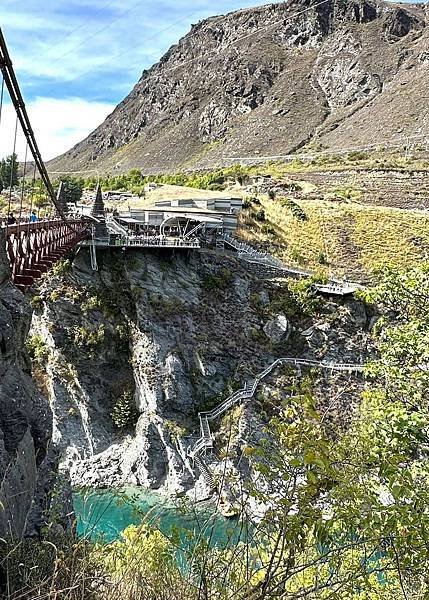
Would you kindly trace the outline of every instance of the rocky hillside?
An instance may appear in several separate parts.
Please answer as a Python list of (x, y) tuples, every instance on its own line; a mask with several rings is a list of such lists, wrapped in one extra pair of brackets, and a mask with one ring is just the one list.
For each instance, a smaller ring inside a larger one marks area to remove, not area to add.
[[(220, 257), (211, 253), (199, 253), (189, 257), (134, 253), (99, 253), (100, 272), (92, 273), (87, 253), (82, 249), (73, 265), (45, 282), (33, 302), (36, 308), (30, 339), (33, 347), (35, 374), (50, 400), (54, 416), (54, 441), (62, 452), (64, 465), (70, 472), (73, 484), (94, 486), (139, 485), (169, 493), (180, 493), (193, 488), (195, 483), (186, 453), (188, 437), (199, 433), (197, 413), (215, 406), (280, 356), (298, 356), (336, 362), (363, 362), (368, 354), (370, 316), (359, 301), (349, 299), (339, 304), (314, 299), (302, 292), (293, 293), (285, 280), (272, 279), (265, 271), (255, 270), (231, 257)], [(342, 407), (335, 418), (342, 419), (349, 412), (351, 386), (349, 377), (335, 397)], [(334, 375), (325, 379), (320, 372), (321, 402), (326, 397), (326, 385), (337, 390)], [(267, 401), (260, 406), (253, 404), (243, 415), (254, 414), (251, 420), (267, 413)], [(289, 320), (286, 329), (277, 325), (280, 316)], [(250, 424), (241, 420), (240, 429), (247, 432)], [(276, 380), (271, 379), (271, 388), (276, 389)]]
[(230, 157), (284, 155), (314, 142), (318, 148), (337, 149), (391, 143), (402, 144), (406, 137), (429, 135), (426, 91), (429, 84), (429, 46), (428, 11), (426, 5), (394, 4), (369, 0), (292, 0), (208, 19), (196, 25), (149, 70), (144, 72), (138, 84), (101, 126), (75, 147), (51, 163), (54, 168), (64, 170), (93, 167), (114, 172), (138, 167), (149, 173), (211, 167), (221, 164), (230, 164)]

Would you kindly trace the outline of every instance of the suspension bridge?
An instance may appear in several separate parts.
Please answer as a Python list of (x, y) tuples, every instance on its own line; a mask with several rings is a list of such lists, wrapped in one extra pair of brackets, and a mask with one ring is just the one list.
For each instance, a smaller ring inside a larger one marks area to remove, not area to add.
[[(0, 28), (0, 60), (1, 80), (0, 103), (0, 125), (1, 127), (6, 91), (8, 93), (16, 115), (10, 167), (10, 181), (4, 183), (9, 184), (8, 197), (8, 207), (6, 224), (2, 229), (11, 271), (12, 280), (20, 289), (25, 290), (38, 278), (47, 271), (67, 252), (87, 236), (88, 224), (79, 219), (67, 218), (61, 198), (62, 187), (57, 197), (49, 177), (39, 149), (3, 34)], [(26, 143), (19, 207), (19, 214), (16, 219), (11, 212), (15, 167), (18, 131), (24, 136)], [(34, 191), (37, 177), (41, 180), (53, 209), (53, 216), (43, 221), (30, 221), (34, 206)], [(30, 154), (33, 161), (32, 166), (30, 204), (28, 212), (24, 202), (27, 171), (31, 166), (28, 160)]]
[[(200, 235), (204, 219), (187, 214), (188, 221), (184, 229), (169, 227), (169, 233), (165, 235), (162, 222), (158, 235), (140, 234), (134, 235), (133, 231), (126, 228), (111, 215), (106, 213), (101, 190), (98, 186), (90, 213), (80, 215), (75, 213), (70, 214), (66, 191), (62, 183), (55, 191), (40, 152), (3, 34), (0, 28), (0, 69), (1, 73), (0, 106), (0, 132), (1, 136), (2, 117), (7, 93), (15, 112), (15, 125), (11, 150), (10, 181), (2, 183), (6, 187), (7, 219), (0, 232), (0, 244), (4, 244), (11, 269), (11, 277), (14, 284), (25, 292), (64, 255), (78, 246), (89, 247), (92, 269), (97, 272), (97, 250), (108, 248), (121, 248), (171, 250), (199, 250), (203, 244)], [(223, 231), (216, 241), (215, 247), (234, 251), (239, 259), (263, 266), (267, 271), (271, 270), (293, 277), (311, 277), (312, 273), (288, 266), (269, 254), (260, 252)], [(333, 295), (346, 295), (355, 292), (360, 286), (350, 282), (331, 279), (324, 284), (315, 284), (316, 291)], [(49, 217), (40, 220), (33, 210), (39, 204), (41, 184), (49, 205)], [(24, 136), (25, 146), (25, 160), (18, 165), (16, 157), (18, 135)], [(19, 186), (15, 180), (18, 167), (21, 171), (21, 182)], [(167, 221), (171, 224), (171, 214)]]

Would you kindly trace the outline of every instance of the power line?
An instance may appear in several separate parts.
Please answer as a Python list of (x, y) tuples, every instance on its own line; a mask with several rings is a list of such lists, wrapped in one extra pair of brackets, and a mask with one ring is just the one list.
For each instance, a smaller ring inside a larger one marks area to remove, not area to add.
[[(83, 31), (82, 30), (82, 26), (78, 26), (69, 32), (68, 34), (55, 44), (51, 45), (47, 51), (43, 52), (39, 55), (38, 56), (39, 59), (50, 54), (50, 51), (53, 49), (64, 45), (64, 41), (70, 38), (74, 33)], [(103, 11), (108, 9), (112, 6), (117, 3), (116, 0), (112, 0), (110, 3), (103, 7)]]

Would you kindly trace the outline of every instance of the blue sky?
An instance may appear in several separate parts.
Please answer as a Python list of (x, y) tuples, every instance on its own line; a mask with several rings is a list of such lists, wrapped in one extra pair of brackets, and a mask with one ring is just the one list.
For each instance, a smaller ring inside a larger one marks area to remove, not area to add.
[[(191, 24), (210, 16), (260, 4), (271, 4), (252, 0), (220, 0), (215, 3), (204, 0), (53, 0), (0, 0), (0, 25), (5, 35), (43, 156), (48, 159), (66, 150), (85, 136), (100, 123), (127, 94), (140, 77), (142, 70), (156, 62), (169, 47), (189, 31)], [(0, 155), (8, 152), (13, 134), (13, 115), (10, 109), (6, 112), (0, 135)], [(23, 145), (21, 139), (18, 144), (19, 154), (23, 155)]]
[[(142, 70), (156, 62), (168, 48), (189, 31), (191, 25), (207, 17), (261, 4), (270, 4), (270, 1), (240, 0), (139, 0), (0, 0), (0, 24), (8, 44), (43, 157), (49, 159), (67, 150), (93, 130), (129, 92), (140, 77)], [(4, 111), (0, 134), (0, 157), (11, 152), (14, 124), (14, 115), (10, 106)], [(21, 136), (18, 142), (18, 154), (23, 158), (25, 145)]]

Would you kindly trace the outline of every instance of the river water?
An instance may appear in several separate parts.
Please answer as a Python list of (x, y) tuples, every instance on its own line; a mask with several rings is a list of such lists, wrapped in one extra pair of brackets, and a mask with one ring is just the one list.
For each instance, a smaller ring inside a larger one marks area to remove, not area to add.
[(189, 534), (193, 539), (198, 536), (203, 536), (211, 541), (211, 545), (225, 546), (243, 539), (243, 531), (238, 520), (224, 518), (214, 511), (214, 507), (208, 505), (191, 508), (187, 505), (180, 505), (180, 501), (174, 502), (160, 495), (150, 491), (133, 488), (128, 488), (120, 492), (111, 490), (107, 491), (94, 490), (88, 491), (75, 491), (73, 496), (74, 506), (77, 517), (77, 526), (78, 534), (96, 540), (103, 540), (107, 543), (119, 538), (122, 531), (131, 525), (139, 525), (142, 521), (155, 526), (165, 534), (170, 535), (172, 531), (179, 528), (185, 535)]

